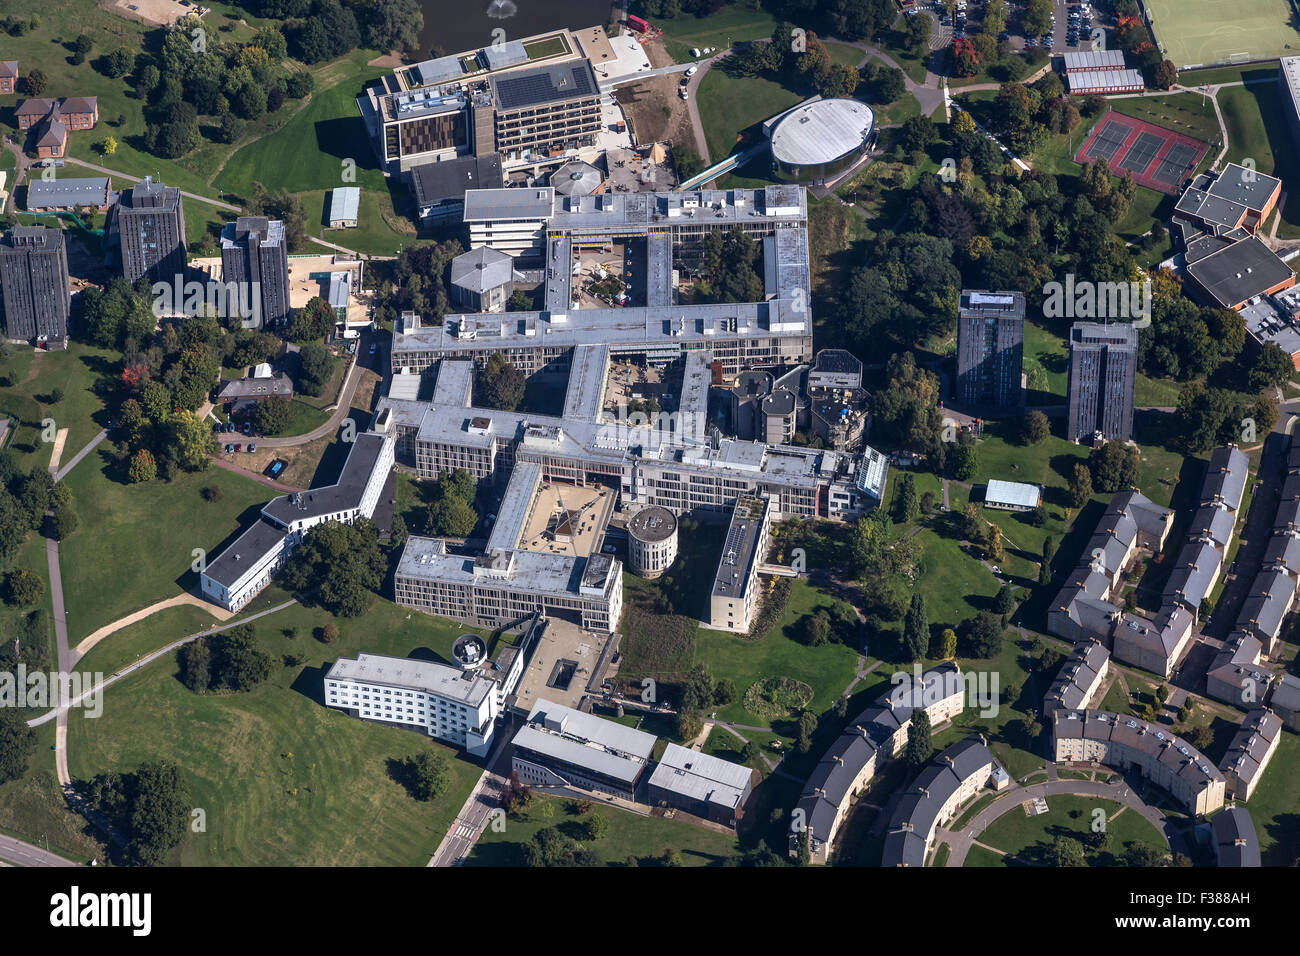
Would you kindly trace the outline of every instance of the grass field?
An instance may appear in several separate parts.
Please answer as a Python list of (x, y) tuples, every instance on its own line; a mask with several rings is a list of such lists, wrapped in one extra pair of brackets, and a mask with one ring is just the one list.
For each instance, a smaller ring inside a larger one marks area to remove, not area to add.
[(705, 75), (697, 95), (698, 106), (711, 158), (714, 162), (718, 162), (734, 151), (746, 130), (752, 136), (758, 134), (750, 129), (775, 114), (799, 103), (804, 97), (772, 80), (760, 77), (739, 78), (728, 76), (723, 69), (715, 67)]
[[(0, 369), (14, 385), (0, 389), (0, 413), (6, 413), (21, 422), (5, 445), (18, 456), (21, 467), (48, 466), (53, 445), (43, 440), (44, 419), (53, 419), (55, 429), (68, 428), (63, 459), (65, 463), (103, 428), (104, 402), (92, 389), (100, 377), (117, 369), (118, 354), (73, 341), (66, 350), (37, 353), (27, 346), (14, 346), (9, 358)], [(64, 391), (62, 402), (53, 403), (51, 394), (56, 387)]]
[[(75, 644), (99, 627), (143, 607), (177, 594), (182, 580), (190, 584), (193, 549), (204, 548), (210, 557), (218, 554), (223, 543), (244, 528), (271, 496), (267, 488), (239, 475), (215, 468), (180, 476), (169, 484), (158, 482), (130, 485), (113, 480), (105, 474), (107, 465), (102, 445), (65, 479), (79, 504), (80, 528), (60, 546), (70, 641)], [(219, 486), (224, 494), (219, 502), (205, 502), (199, 492), (208, 485)]]
[[(716, 866), (740, 854), (735, 835), (721, 833), (681, 820), (647, 816), (598, 804), (596, 811), (606, 817), (610, 825), (606, 836), (589, 844), (606, 865), (625, 866), (629, 857), (636, 857), (639, 865), (651, 865), (669, 848), (675, 850), (682, 866)], [(465, 864), (472, 866), (523, 866), (523, 846), (540, 830), (553, 827), (581, 842), (576, 800), (537, 795), (524, 815), (507, 818), (503, 832), (487, 827)]]
[(745, 9), (737, 5), (725, 7), (716, 13), (703, 17), (681, 15), (671, 18), (654, 18), (655, 25), (664, 31), (663, 36), (665, 48), (677, 63), (691, 62), (690, 48), (710, 47), (725, 49), (730, 44), (770, 37), (776, 25), (776, 20), (765, 11)]
[[(169, 862), (190, 865), (424, 865), (481, 771), (477, 765), (411, 731), (362, 722), (320, 704), (322, 674), (333, 660), (362, 651), (446, 661), (460, 628), (377, 599), (363, 619), (339, 619), (340, 637), (327, 646), (312, 635), (332, 617), (320, 609), (293, 606), (254, 624), (260, 644), (277, 662), (271, 681), (246, 694), (196, 696), (176, 680), (174, 655), (130, 676), (106, 693), (103, 716), (93, 720), (75, 714), (69, 726), (70, 769), (75, 780), (112, 768), (126, 771), (149, 759), (168, 758), (183, 766), (196, 805), (207, 810), (207, 833), (189, 834)], [(452, 777), (445, 793), (431, 805), (416, 802), (389, 776), (389, 763), (430, 747), (447, 754)], [(289, 654), (299, 661), (291, 666), (283, 662)]]
[(1145, 0), (1145, 6), (1151, 18), (1156, 40), (1165, 47), (1168, 56), (1177, 67), (1214, 64), (1238, 54), (1248, 54), (1247, 59), (1256, 60), (1279, 56), (1300, 46), (1300, 32), (1296, 30), (1295, 19), (1289, 0), (1247, 0), (1232, 4), (1230, 16), (1220, 0)]
[[(1159, 850), (1168, 850), (1168, 843), (1163, 834), (1141, 815), (1130, 809), (1121, 809), (1120, 804), (1092, 797), (1056, 796), (1048, 798), (1049, 810), (1043, 814), (1029, 818), (1018, 806), (1007, 812), (987, 828), (978, 838), (981, 843), (1005, 852), (1009, 855), (1000, 859), (1000, 865), (1022, 865), (1039, 862), (1057, 834), (1081, 840), (1089, 834), (1094, 812), (1098, 807), (1106, 812), (1111, 849), (1101, 857), (1117, 857), (1130, 843), (1143, 843)], [(1093, 862), (1099, 856), (1089, 853), (1089, 861)]]
[(96, 857), (103, 861), (103, 847), (89, 832), (84, 819), (69, 808), (60, 789), (55, 770), (55, 755), (52, 747), (55, 735), (55, 723), (49, 722), (37, 728), (37, 747), (26, 773), (20, 778), (0, 785), (0, 831), (23, 839), (82, 863)]

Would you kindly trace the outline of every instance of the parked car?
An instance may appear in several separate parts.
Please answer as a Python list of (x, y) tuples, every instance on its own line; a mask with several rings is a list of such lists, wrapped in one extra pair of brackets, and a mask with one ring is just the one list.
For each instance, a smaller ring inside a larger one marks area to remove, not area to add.
[(685, 72), (686, 76), (692, 76), (696, 73), (698, 69), (696, 66), (692, 65)]
[(377, 348), (377, 344), (372, 342), (368, 350), (370, 355), (375, 355)]
[(235, 443), (233, 447), (235, 452), (239, 452), (242, 451), (242, 443)]
[(226, 453), (231, 453), (235, 451), (235, 447), (233, 444), (227, 443), (225, 447)]
[(248, 452), (251, 453), (256, 451), (256, 444), (251, 442), (248, 446)]

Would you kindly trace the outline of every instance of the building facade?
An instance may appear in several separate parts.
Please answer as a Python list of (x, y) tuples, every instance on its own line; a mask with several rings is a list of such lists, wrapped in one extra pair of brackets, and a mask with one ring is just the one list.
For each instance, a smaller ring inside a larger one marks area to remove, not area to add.
[(3, 294), (5, 338), (37, 340), (59, 345), (66, 341), (71, 304), (66, 241), (61, 229), (36, 226), (14, 226), (0, 240), (0, 290)]
[(1024, 296), (1018, 292), (990, 292), (963, 289), (959, 300), (956, 399), (966, 406), (1006, 408), (1021, 406), (1025, 305)]
[(289, 298), (288, 248), (283, 222), (262, 217), (241, 217), (233, 223), (226, 223), (221, 236), (222, 278), (224, 283), (238, 283), (241, 288), (241, 300), (257, 309), (256, 314), (243, 322), (246, 328), (274, 328), (286, 321), (290, 313)]
[(123, 191), (114, 209), (110, 232), (115, 232), (119, 239), (124, 277), (131, 283), (144, 276), (171, 282), (176, 274), (184, 274), (186, 266), (186, 233), (181, 192), (177, 187), (168, 187), (147, 177), (142, 181)]
[(1099, 433), (1104, 440), (1128, 441), (1132, 438), (1137, 364), (1138, 330), (1131, 324), (1104, 324), (1078, 321), (1071, 327), (1068, 397), (1067, 438), (1073, 442), (1090, 441)]

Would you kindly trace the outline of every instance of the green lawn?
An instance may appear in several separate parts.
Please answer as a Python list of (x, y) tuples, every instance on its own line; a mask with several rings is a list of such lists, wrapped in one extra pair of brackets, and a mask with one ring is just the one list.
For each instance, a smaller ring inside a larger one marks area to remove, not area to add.
[[(207, 833), (189, 834), (170, 862), (184, 865), (423, 865), (433, 852), (482, 768), (416, 733), (357, 720), (320, 704), (321, 676), (336, 658), (366, 652), (446, 660), (460, 628), (377, 599), (362, 619), (339, 619), (340, 638), (326, 646), (312, 635), (332, 617), (320, 609), (295, 606), (254, 623), (260, 643), (278, 661), (271, 681), (247, 694), (196, 696), (176, 681), (174, 656), (129, 676), (106, 693), (103, 716), (93, 721), (76, 714), (69, 726), (70, 770), (77, 780), (111, 768), (126, 771), (149, 759), (172, 759), (183, 767), (197, 806), (207, 810)], [(389, 776), (389, 763), (431, 746), (448, 756), (452, 777), (446, 792), (432, 804), (418, 804)], [(290, 667), (282, 662), (287, 654), (301, 660)]]
[(866, 57), (865, 53), (856, 47), (847, 44), (827, 41), (824, 45), (834, 64), (845, 65), (856, 69), (861, 61)]
[[(1238, 163), (1251, 159), (1259, 171), (1283, 178), (1283, 190), (1293, 197), (1300, 186), (1300, 167), (1294, 159), (1294, 150), (1286, 124), (1275, 121), (1284, 108), (1280, 87), (1274, 82), (1221, 89), (1217, 97), (1228, 132), (1230, 146), (1225, 160)], [(1300, 203), (1289, 198), (1278, 227), (1278, 236), (1282, 238), (1300, 238)]]
[(0, 831), (39, 845), (83, 864), (93, 858), (104, 859), (103, 847), (96, 838), (86, 833), (87, 827), (85, 820), (69, 808), (59, 786), (56, 773), (53, 746), (55, 734), (55, 723), (49, 722), (37, 728), (37, 747), (24, 776), (0, 785)]
[(746, 144), (759, 134), (751, 128), (772, 116), (801, 102), (805, 97), (774, 81), (763, 77), (736, 78), (727, 75), (722, 68), (716, 66), (705, 75), (697, 95), (698, 107), (712, 161), (717, 162), (733, 152), (745, 131), (749, 131)]
[(761, 640), (751, 641), (727, 633), (700, 628), (695, 635), (695, 663), (705, 665), (716, 679), (729, 678), (734, 681), (738, 697), (737, 702), (718, 709), (718, 717), (729, 722), (765, 726), (767, 721), (744, 708), (744, 692), (756, 681), (768, 676), (785, 676), (805, 682), (813, 688), (814, 695), (809, 707), (815, 714), (828, 710), (852, 681), (856, 672), (857, 649), (837, 644), (809, 647), (800, 641), (801, 619), (821, 608), (829, 608), (832, 600), (803, 580), (795, 580), (788, 604), (780, 620)]
[(1117, 98), (1109, 102), (1115, 112), (1151, 123), (1192, 137), (1214, 146), (1220, 142), (1220, 132), (1213, 105), (1207, 97), (1197, 93), (1174, 93), (1170, 95)]
[(1300, 857), (1300, 816), (1296, 807), (1296, 795), (1300, 790), (1300, 737), (1293, 733), (1284, 731), (1277, 750), (1248, 806), (1259, 837), (1264, 864), (1268, 866), (1294, 866)]
[(1155, 35), (1177, 67), (1221, 62), (1236, 54), (1247, 54), (1246, 59), (1256, 60), (1290, 53), (1300, 45), (1300, 33), (1295, 29), (1292, 8), (1286, 0), (1247, 0), (1233, 4), (1230, 16), (1225, 16), (1225, 8), (1215, 0), (1146, 0), (1146, 8), (1153, 19)]
[[(209, 561), (218, 555), (223, 545), (245, 529), (272, 494), (265, 487), (245, 477), (214, 467), (201, 472), (182, 475), (170, 483), (124, 484), (108, 476), (105, 446), (101, 446), (65, 479), (79, 504), (80, 528), (61, 545), (61, 563), (67, 607), (69, 640), (74, 644), (104, 624), (177, 593), (180, 586), (195, 584), (193, 549), (205, 549)], [(201, 497), (200, 491), (211, 484), (224, 492), (220, 501), (208, 502)]]
[(1101, 855), (1088, 854), (1089, 863), (1109, 862), (1104, 857), (1117, 856), (1131, 843), (1143, 843), (1160, 850), (1168, 850), (1168, 843), (1163, 834), (1139, 814), (1116, 803), (1092, 797), (1055, 796), (1048, 798), (1049, 812), (1029, 818), (1018, 805), (1006, 813), (980, 834), (979, 841), (984, 845), (1005, 851), (1009, 856), (1003, 859), (1003, 865), (1021, 865), (1040, 862), (1043, 854), (1057, 835), (1071, 836), (1080, 840), (1090, 834), (1095, 810), (1099, 808), (1105, 811), (1107, 819), (1106, 827), (1110, 835), (1110, 851)]
[(141, 657), (184, 637), (218, 625), (218, 621), (212, 614), (191, 604), (165, 609), (111, 634), (96, 645), (77, 663), (78, 670), (110, 674)]
[[(68, 428), (62, 461), (66, 463), (104, 427), (104, 402), (92, 389), (101, 376), (115, 374), (119, 358), (117, 353), (72, 341), (66, 350), (44, 352), (37, 357), (27, 346), (13, 346), (11, 358), (1, 367), (14, 385), (0, 389), (0, 413), (6, 413), (21, 423), (5, 446), (17, 455), (21, 467), (48, 466), (53, 445), (43, 440), (46, 419), (53, 419), (54, 430)], [(61, 388), (65, 394), (58, 404), (51, 401), (54, 388)]]
[[(651, 865), (669, 848), (675, 850), (683, 866), (716, 866), (740, 854), (735, 836), (721, 833), (678, 819), (647, 816), (598, 804), (594, 811), (605, 816), (610, 822), (607, 836), (590, 844), (605, 864), (625, 866), (629, 857), (636, 857), (640, 865)], [(577, 801), (556, 797), (536, 795), (527, 812), (517, 817), (508, 817), (501, 832), (487, 827), (466, 862), (470, 866), (518, 866), (523, 864), (523, 847), (538, 830), (553, 827), (577, 839), (581, 817), (576, 813)]]
[(710, 47), (722, 49), (740, 42), (770, 37), (776, 25), (776, 20), (766, 11), (746, 9), (738, 5), (732, 5), (707, 16), (680, 15), (672, 18), (652, 18), (653, 24), (663, 30), (664, 47), (677, 63), (691, 62), (690, 48)]

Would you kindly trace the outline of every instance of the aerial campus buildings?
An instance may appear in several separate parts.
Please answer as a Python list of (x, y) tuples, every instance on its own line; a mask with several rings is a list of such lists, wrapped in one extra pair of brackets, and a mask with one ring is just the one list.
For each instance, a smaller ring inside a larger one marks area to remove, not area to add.
[(977, 290), (962, 290), (960, 295), (957, 328), (958, 342), (955, 398), (967, 407), (1018, 407), (1022, 402), (1022, 377), (1025, 306), (1024, 295), (1018, 292), (989, 292)]
[(1118, 492), (1112, 499), (1083, 552), (1079, 567), (1071, 574), (1046, 615), (1050, 632), (1076, 643), (1093, 638), (1108, 644), (1115, 658), (1168, 678), (1193, 639), (1196, 618), (1225, 566), (1249, 473), (1249, 459), (1235, 445), (1214, 450), (1200, 491), (1199, 507), (1164, 588), (1162, 606), (1152, 619), (1126, 611), (1112, 599), (1120, 593), (1131, 563), (1140, 550), (1159, 554), (1172, 527), (1174, 512), (1156, 505), (1136, 491)]
[(945, 663), (923, 673), (919, 680), (903, 671), (891, 690), (879, 697), (873, 705), (858, 715), (825, 753), (804, 786), (791, 818), (789, 853), (796, 857), (800, 843), (806, 836), (813, 863), (828, 863), (841, 827), (855, 797), (871, 782), (888, 761), (903, 752), (914, 712), (924, 710), (932, 727), (954, 718), (965, 709), (966, 689), (960, 670), (955, 663)]
[(66, 240), (61, 229), (38, 226), (15, 226), (0, 238), (0, 288), (4, 310), (4, 338), (41, 342), (53, 347), (61, 347), (66, 340), (71, 303)]
[(1136, 718), (1098, 710), (1057, 710), (1053, 716), (1054, 759), (1059, 763), (1100, 764), (1122, 770), (1133, 769), (1171, 795), (1190, 813), (1196, 816), (1206, 816), (1223, 807), (1227, 785), (1223, 774), (1203, 754), (1181, 738), (1164, 729)]
[(357, 436), (338, 479), (334, 485), (278, 496), (265, 505), (258, 519), (206, 566), (200, 576), (200, 591), (208, 599), (230, 611), (237, 611), (269, 584), (272, 577), (311, 528), (329, 521), (348, 523), (373, 517), (393, 467), (394, 442), (385, 414), (377, 416), (373, 430)]
[(146, 177), (143, 181), (123, 190), (119, 201), (111, 208), (107, 229), (110, 239), (115, 237), (120, 244), (123, 275), (129, 283), (144, 276), (170, 281), (174, 275), (184, 274), (186, 267), (186, 233), (180, 188), (165, 186)]
[(1134, 324), (1116, 323), (1075, 322), (1070, 329), (1070, 361), (1068, 383), (1067, 437), (1072, 441), (1118, 440), (1127, 441), (1132, 439), (1138, 354), (1138, 330)]
[(805, 183), (824, 182), (851, 168), (869, 151), (876, 138), (875, 117), (872, 108), (859, 100), (842, 98), (823, 99), (816, 96), (766, 121), (763, 130), (769, 141), (774, 176), (780, 180)]

